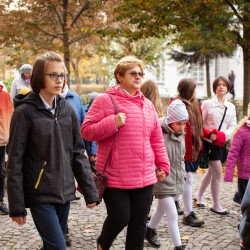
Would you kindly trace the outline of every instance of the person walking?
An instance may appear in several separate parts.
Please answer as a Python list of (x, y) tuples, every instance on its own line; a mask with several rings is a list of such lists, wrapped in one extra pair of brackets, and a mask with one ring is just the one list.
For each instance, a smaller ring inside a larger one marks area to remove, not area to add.
[(87, 207), (92, 208), (100, 201), (87, 157), (84, 154), (84, 146), (80, 131), (80, 126), (76, 115), (70, 104), (63, 98), (59, 95), (62, 91), (67, 79), (66, 68), (61, 56), (53, 52), (48, 52), (36, 59), (31, 78), (31, 83), (32, 91), (25, 95), (18, 95), (14, 100), (14, 104), (15, 108), (11, 122), (10, 128), (9, 151), (7, 167), (7, 186), (10, 216), (17, 224), (21, 225), (25, 224), (26, 220), (27, 212), (25, 208), (29, 207), (36, 227), (43, 241), (43, 245), (42, 249), (66, 249), (66, 245), (64, 237), (66, 229), (70, 205), (70, 201), (75, 200), (75, 177), (83, 192)]
[(13, 102), (14, 97), (19, 94), (20, 94), (21, 89), (26, 88), (27, 88), (31, 89), (30, 82), (30, 78), (32, 71), (32, 66), (29, 64), (25, 64), (20, 67), (20, 74), (17, 78), (13, 80), (11, 87), (10, 95)]
[[(66, 83), (63, 89), (61, 94), (60, 92), (60, 96), (65, 98), (71, 105), (74, 111), (75, 112), (79, 122), (80, 127), (85, 117), (85, 112), (81, 99), (79, 95), (73, 91), (69, 89), (67, 84)], [(69, 246), (70, 246), (72, 241), (69, 236), (68, 226), (67, 224), (67, 228), (65, 236), (66, 245)], [(81, 198), (77, 196), (76, 197), (77, 200)], [(86, 149), (86, 144), (85, 147)]]
[(248, 115), (239, 122), (232, 135), (231, 144), (228, 154), (225, 168), (224, 181), (228, 182), (232, 182), (234, 173), (234, 169), (238, 161), (238, 173), (237, 171), (238, 179), (238, 192), (240, 203), (243, 198), (250, 176), (250, 163), (249, 165), (250, 159), (250, 102), (248, 105)]
[(233, 97), (232, 97), (234, 100), (235, 96), (235, 78), (236, 78), (235, 74), (233, 70), (231, 70), (231, 71), (228, 76), (228, 77), (230, 84), (230, 90), (229, 90)]
[(204, 150), (211, 151), (209, 155), (209, 166), (208, 170), (202, 179), (201, 184), (198, 191), (196, 195), (198, 207), (204, 207), (204, 204), (202, 202), (202, 198), (205, 191), (210, 183), (212, 198), (212, 206), (210, 209), (210, 211), (216, 214), (223, 215), (227, 215), (230, 213), (228, 211), (224, 210), (220, 203), (219, 199), (220, 181), (222, 173), (222, 162), (224, 162), (226, 150), (225, 146), (225, 142), (231, 138), (234, 129), (236, 125), (236, 113), (235, 106), (231, 103), (226, 100), (226, 95), (230, 89), (230, 85), (228, 80), (224, 77), (220, 76), (214, 80), (213, 85), (213, 89), (215, 96), (210, 99), (206, 100), (202, 103), (202, 113), (204, 124), (204, 126), (212, 131), (209, 139), (204, 139)]
[[(97, 152), (96, 167), (99, 171), (103, 170), (106, 161), (108, 160), (107, 168), (105, 173), (108, 179), (107, 187), (104, 193), (104, 200), (107, 211), (107, 216), (104, 222), (101, 233), (97, 240), (97, 248), (104, 250), (110, 249), (113, 242), (119, 233), (127, 226), (127, 233), (125, 247), (126, 250), (141, 250), (143, 247), (147, 216), (151, 205), (153, 185), (158, 181), (162, 181), (169, 173), (170, 169), (169, 160), (166, 151), (159, 121), (153, 105), (149, 100), (144, 97), (140, 90), (143, 74), (143, 65), (142, 61), (132, 56), (128, 56), (121, 59), (115, 67), (114, 74), (117, 84), (95, 99), (90, 108), (81, 127), (82, 136), (87, 140), (96, 141), (98, 145)], [(114, 103), (120, 113), (116, 114)]]
[[(97, 146), (97, 142), (95, 141), (89, 141), (84, 139), (85, 143), (86, 150), (88, 153), (90, 161), (90, 164), (93, 166), (95, 166), (96, 162)], [(85, 105), (85, 113), (87, 114), (95, 98), (100, 95), (100, 93), (94, 92), (93, 92), (89, 94), (89, 98), (88, 103), (89, 104)]]
[(185, 249), (185, 245), (182, 245), (178, 225), (178, 214), (176, 208), (174, 197), (182, 193), (186, 175), (184, 162), (185, 148), (185, 134), (184, 130), (188, 119), (188, 113), (185, 105), (181, 100), (176, 99), (168, 106), (167, 117), (160, 118), (160, 123), (162, 128), (165, 145), (170, 160), (171, 168), (169, 176), (165, 178), (162, 182), (159, 182), (154, 185), (153, 193), (158, 200), (157, 210), (153, 214), (147, 226), (145, 237), (153, 247), (160, 247), (160, 244), (156, 236), (156, 230), (165, 213), (167, 215), (168, 229), (175, 250)]
[(12, 116), (13, 110), (13, 105), (10, 96), (7, 92), (3, 90), (3, 87), (4, 86), (0, 85), (0, 214), (5, 215), (9, 213), (8, 209), (5, 203), (4, 204), (5, 184), (6, 174), (5, 161), (6, 147), (8, 143), (10, 122)]
[[(195, 100), (196, 94), (196, 83), (193, 79), (189, 78), (184, 78), (180, 80), (177, 88), (178, 94), (175, 98), (171, 98), (169, 102), (170, 103), (174, 100), (178, 99), (182, 101), (186, 106), (187, 112), (188, 110), (189, 119), (187, 122), (185, 130), (185, 148), (186, 150), (184, 158), (185, 161), (186, 179), (183, 190), (183, 196), (184, 214), (183, 218), (182, 223), (190, 226), (197, 227), (204, 225), (204, 221), (198, 218), (194, 212), (192, 208), (192, 196), (193, 174), (198, 170), (198, 159), (201, 153), (203, 141), (203, 136), (207, 136), (209, 132), (203, 128), (203, 123), (201, 113), (198, 102)], [(174, 199), (178, 201), (179, 195)]]

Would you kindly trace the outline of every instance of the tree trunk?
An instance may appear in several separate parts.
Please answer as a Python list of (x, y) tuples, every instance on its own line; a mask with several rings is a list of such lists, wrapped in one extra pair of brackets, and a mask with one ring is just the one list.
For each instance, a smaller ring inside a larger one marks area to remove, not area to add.
[(250, 100), (250, 24), (249, 26), (250, 19), (250, 15), (249, 6), (246, 4), (249, 4), (249, 0), (245, 0), (244, 3), (245, 3), (244, 14), (244, 22), (242, 22), (243, 28), (243, 37), (244, 43), (242, 47), (243, 51), (243, 56), (244, 74), (244, 78), (243, 97), (243, 112), (245, 112), (247, 110), (248, 104)]
[(250, 66), (250, 52), (247, 48), (243, 48), (243, 55), (244, 73), (244, 79), (243, 96), (243, 109), (244, 115), (246, 110), (247, 110), (248, 104), (250, 101)]
[(207, 89), (207, 96), (208, 98), (211, 97), (211, 93), (210, 82), (210, 61), (208, 57), (206, 56), (205, 60), (206, 70), (206, 81), (207, 85), (206, 83)]
[(74, 71), (76, 86), (76, 91), (80, 96), (81, 90), (81, 84), (79, 74), (79, 60), (77, 59), (75, 60), (71, 60), (72, 68), (73, 66)]
[(70, 55), (69, 42), (69, 38), (68, 31), (69, 33), (68, 22), (68, 0), (63, 0), (63, 23), (62, 27), (63, 33), (63, 48), (64, 58), (65, 66), (66, 66), (69, 77), (68, 78), (68, 86), (70, 86), (70, 80), (69, 82), (70, 76)]

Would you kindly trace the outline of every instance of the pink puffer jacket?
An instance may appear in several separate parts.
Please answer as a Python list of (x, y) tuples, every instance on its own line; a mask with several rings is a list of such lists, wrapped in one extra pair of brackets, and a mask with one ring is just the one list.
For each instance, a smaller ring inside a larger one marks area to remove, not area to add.
[[(103, 170), (106, 161), (113, 141), (115, 139), (113, 147), (106, 171), (108, 178), (107, 187), (126, 189), (142, 188), (149, 185), (155, 184), (157, 181), (155, 170), (155, 164), (159, 169), (163, 169), (168, 176), (170, 169), (170, 165), (163, 138), (158, 118), (153, 105), (149, 100), (145, 98), (139, 90), (134, 98), (120, 91), (114, 86), (104, 94), (96, 98), (86, 116), (81, 128), (82, 137), (87, 140), (98, 141), (96, 167), (99, 171)], [(115, 110), (111, 100), (108, 94), (111, 94), (119, 111), (126, 114), (126, 124), (118, 129), (116, 129), (115, 118)], [(118, 132), (117, 137), (114, 136)]]
[(228, 153), (226, 164), (224, 179), (224, 181), (231, 182), (233, 179), (234, 169), (236, 165), (237, 159), (238, 161), (238, 178), (245, 179), (249, 179), (250, 177), (250, 128), (246, 125), (244, 125), (244, 126), (240, 128), (234, 137)]

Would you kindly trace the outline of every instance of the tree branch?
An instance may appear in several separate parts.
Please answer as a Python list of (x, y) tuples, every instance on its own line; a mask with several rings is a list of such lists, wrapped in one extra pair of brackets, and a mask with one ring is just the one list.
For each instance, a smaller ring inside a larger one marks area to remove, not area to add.
[(75, 38), (70, 41), (69, 40), (69, 45), (73, 44), (74, 43), (87, 37), (90, 37), (92, 33), (88, 32), (90, 33), (87, 33), (76, 38)]
[(225, 0), (225, 1), (230, 7), (231, 8), (238, 19), (240, 23), (241, 21), (241, 24), (244, 20), (242, 17), (231, 2), (229, 1), (231, 0)]
[(84, 11), (88, 9), (90, 4), (90, 1), (87, 1), (86, 3), (82, 8), (77, 14), (73, 20), (70, 26), (70, 27), (74, 27), (73, 26), (77, 21), (79, 17), (80, 17), (83, 12)]

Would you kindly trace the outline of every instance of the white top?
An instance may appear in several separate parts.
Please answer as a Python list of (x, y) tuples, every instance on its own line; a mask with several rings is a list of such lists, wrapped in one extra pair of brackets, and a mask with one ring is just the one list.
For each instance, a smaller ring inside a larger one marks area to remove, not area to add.
[(49, 104), (45, 101), (41, 95), (39, 93), (39, 95), (43, 102), (46, 108), (47, 109), (53, 114), (55, 114), (55, 110), (57, 105), (56, 98), (56, 96), (53, 103), (53, 107), (51, 108)]
[(14, 97), (19, 94), (20, 94), (21, 89), (26, 88), (30, 88), (31, 90), (31, 88), (30, 84), (26, 84), (22, 77), (21, 76), (20, 74), (16, 79), (13, 80), (11, 87), (10, 95), (13, 102)]
[[(213, 129), (218, 129), (222, 120), (224, 112), (225, 112), (225, 107), (227, 107), (227, 111), (223, 122), (220, 131), (224, 132), (226, 136), (226, 141), (230, 139), (233, 131), (236, 125), (236, 114), (235, 105), (229, 102), (228, 102), (226, 98), (223, 104), (220, 104), (218, 101), (217, 96), (214, 96), (213, 98), (203, 101), (201, 109), (202, 109), (202, 114), (204, 123), (203, 126), (208, 129), (212, 130)], [(205, 139), (210, 142), (212, 141), (207, 139)]]

